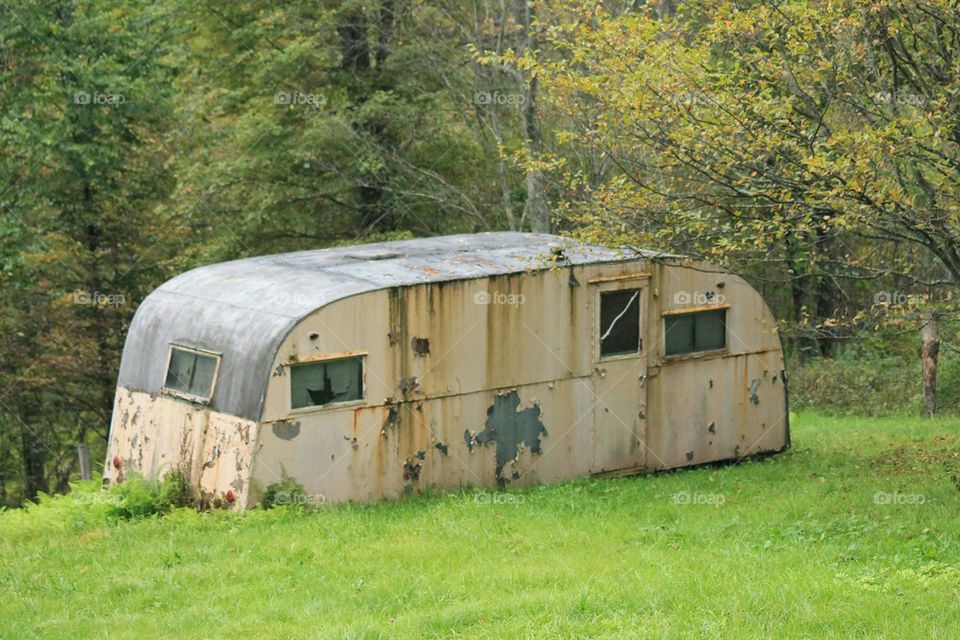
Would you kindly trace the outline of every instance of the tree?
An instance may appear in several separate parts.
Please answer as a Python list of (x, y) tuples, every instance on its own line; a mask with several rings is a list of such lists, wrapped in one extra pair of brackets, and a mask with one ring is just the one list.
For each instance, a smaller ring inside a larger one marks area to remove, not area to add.
[[(180, 89), (203, 103), (183, 103), (184, 152), (179, 159), (182, 182), (175, 207), (210, 244), (202, 259), (303, 248), (370, 239), (490, 228), (491, 222), (484, 182), (486, 165), (477, 161), (482, 152), (460, 115), (467, 105), (455, 102), (439, 70), (455, 69), (443, 31), (450, 21), (425, 2), (295, 2), (265, 9), (261, 3), (202, 3), (203, 12), (184, 39), (191, 44)], [(441, 31), (435, 40), (426, 35)]]
[(157, 208), (173, 187), (164, 136), (170, 126), (170, 70), (164, 59), (169, 50), (161, 37), (168, 25), (164, 8), (139, 0), (114, 2), (6, 3), (0, 9), (0, 42), (3, 46), (0, 143), (5, 152), (0, 167), (3, 248), (0, 254), (0, 305), (4, 309), (0, 406), (5, 434), (19, 433), (19, 462), (24, 480), (21, 493), (28, 499), (49, 488), (49, 477), (63, 490), (75, 463), (76, 444), (92, 432), (100, 436), (101, 452), (112, 408), (116, 369), (125, 329), (135, 304), (164, 270), (163, 261), (175, 244), (178, 226), (159, 215)]
[(955, 286), (960, 276), (958, 207), (960, 158), (960, 89), (956, 68), (960, 46), (960, 15), (950, 2), (879, 1), (824, 3), (710, 0), (704, 3), (677, 3), (673, 11), (634, 10), (616, 16), (595, 3), (577, 3), (572, 19), (549, 31), (551, 44), (561, 53), (557, 61), (530, 60), (551, 90), (551, 103), (570, 119), (564, 135), (572, 146), (597, 149), (619, 169), (598, 185), (585, 181), (579, 167), (568, 159), (562, 176), (568, 187), (564, 210), (588, 238), (670, 248), (790, 283), (796, 320), (812, 310), (820, 321), (831, 317), (851, 284), (894, 278), (918, 286)]

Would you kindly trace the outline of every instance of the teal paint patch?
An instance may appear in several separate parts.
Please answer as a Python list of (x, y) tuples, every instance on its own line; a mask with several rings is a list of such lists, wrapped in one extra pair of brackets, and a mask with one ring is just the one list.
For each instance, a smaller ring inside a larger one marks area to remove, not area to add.
[(472, 450), (472, 443), (483, 446), (494, 442), (496, 446), (496, 476), (499, 484), (503, 486), (512, 479), (520, 478), (515, 471), (509, 479), (503, 476), (503, 470), (507, 463), (517, 459), (521, 445), (528, 447), (533, 454), (542, 454), (541, 437), (547, 435), (548, 431), (540, 419), (541, 410), (538, 405), (519, 411), (520, 399), (517, 391), (514, 390), (507, 394), (497, 394), (493, 404), (487, 409), (487, 418), (484, 430), (470, 438), (469, 430), (464, 433), (468, 445)]
[(285, 421), (274, 422), (272, 426), (272, 431), (277, 438), (284, 440), (291, 440), (297, 437), (300, 432), (300, 422), (298, 421), (291, 422)]

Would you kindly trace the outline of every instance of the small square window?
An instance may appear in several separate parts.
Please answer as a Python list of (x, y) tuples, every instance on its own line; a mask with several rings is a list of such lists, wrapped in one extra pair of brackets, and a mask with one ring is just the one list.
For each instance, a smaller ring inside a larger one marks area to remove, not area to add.
[(171, 345), (170, 354), (164, 385), (164, 390), (208, 402), (212, 395), (215, 378), (220, 358), (218, 355), (187, 348)]
[(352, 357), (291, 366), (291, 408), (294, 409), (360, 400), (364, 398), (363, 379), (363, 357)]
[(665, 343), (665, 351), (668, 356), (721, 349), (726, 347), (726, 308), (664, 317)]
[(618, 291), (601, 292), (600, 297), (600, 353), (601, 357), (607, 356), (638, 353), (641, 349), (640, 328), (640, 289), (627, 289)]

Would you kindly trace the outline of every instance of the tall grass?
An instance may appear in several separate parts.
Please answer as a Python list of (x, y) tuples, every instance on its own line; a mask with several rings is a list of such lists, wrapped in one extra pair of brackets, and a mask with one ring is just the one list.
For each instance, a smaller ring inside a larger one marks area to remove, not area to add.
[(46, 498), (32, 508), (0, 514), (0, 638), (570, 638), (951, 638), (960, 627), (960, 490), (960, 420), (828, 418), (806, 413), (794, 419), (794, 448), (785, 454), (742, 463), (629, 478), (580, 481), (510, 492), (475, 490), (412, 497), (398, 502), (316, 509), (282, 507), (239, 514), (222, 510), (201, 513), (185, 508), (127, 518), (110, 509), (121, 496), (79, 486), (77, 495)]

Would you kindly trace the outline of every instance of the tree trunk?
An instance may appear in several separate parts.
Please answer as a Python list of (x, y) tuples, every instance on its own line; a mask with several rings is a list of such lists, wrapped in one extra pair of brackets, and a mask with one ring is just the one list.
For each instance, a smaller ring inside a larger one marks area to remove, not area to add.
[(7, 506), (7, 467), (9, 456), (9, 447), (5, 446), (0, 446), (0, 508)]
[[(341, 65), (344, 70), (351, 72), (364, 72), (370, 69), (371, 64), (367, 20), (362, 8), (352, 8), (342, 15), (340, 23), (337, 29), (340, 39), (342, 60)], [(380, 45), (385, 47), (385, 42)]]
[(39, 435), (27, 427), (26, 422), (21, 423), (21, 450), (24, 484), (23, 496), (25, 500), (35, 500), (39, 492), (48, 492), (48, 486), (45, 473), (46, 453), (46, 447)]
[(796, 242), (789, 235), (785, 240), (788, 259), (789, 288), (793, 321), (797, 326), (796, 336), (794, 340), (794, 345), (801, 362), (805, 362), (816, 353), (817, 347), (816, 338), (807, 334), (806, 329), (801, 326), (804, 316), (811, 276), (810, 277), (805, 255)]
[(929, 311), (924, 313), (921, 331), (921, 353), (924, 390), (924, 411), (927, 417), (934, 417), (936, 410), (936, 386), (937, 362), (940, 343), (939, 338), (939, 311)]
[(382, 68), (390, 52), (390, 45), (395, 19), (395, 13), (394, 0), (384, 0), (380, 7), (378, 19), (378, 37), (375, 55), (376, 64), (378, 69)]
[[(520, 84), (523, 100), (522, 109), (525, 144), (530, 161), (537, 162), (541, 159), (543, 148), (542, 134), (537, 109), (538, 80), (535, 76), (522, 72)], [(533, 232), (550, 233), (550, 222), (549, 209), (544, 190), (542, 170), (535, 168), (528, 171), (526, 179), (527, 196), (526, 212)], [(516, 0), (518, 31), (516, 51), (518, 56), (535, 49), (535, 44), (531, 30), (533, 11), (530, 5), (530, 0)]]
[(90, 480), (92, 476), (88, 447), (85, 443), (81, 442), (77, 444), (77, 450), (81, 476), (82, 480)]
[(497, 147), (492, 152), (497, 155), (495, 165), (497, 178), (501, 193), (501, 202), (508, 227), (510, 231), (518, 231), (513, 209), (507, 166), (502, 154), (503, 142), (497, 110), (495, 105), (489, 110), (490, 120), (490, 127)]

